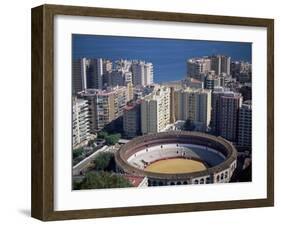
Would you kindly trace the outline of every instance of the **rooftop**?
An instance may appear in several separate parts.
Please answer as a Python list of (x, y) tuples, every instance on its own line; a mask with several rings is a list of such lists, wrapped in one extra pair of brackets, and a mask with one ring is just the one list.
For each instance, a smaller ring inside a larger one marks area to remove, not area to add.
[(100, 95), (100, 96), (104, 95), (104, 96), (112, 94), (119, 90), (123, 89), (127, 89), (126, 88), (125, 86), (117, 86), (103, 90), (97, 89), (87, 89), (83, 91), (79, 92), (79, 95), (84, 96), (91, 96)]
[(125, 178), (129, 180), (131, 184), (135, 187), (138, 187), (144, 179), (144, 177), (129, 175), (125, 174), (127, 175), (124, 175)]

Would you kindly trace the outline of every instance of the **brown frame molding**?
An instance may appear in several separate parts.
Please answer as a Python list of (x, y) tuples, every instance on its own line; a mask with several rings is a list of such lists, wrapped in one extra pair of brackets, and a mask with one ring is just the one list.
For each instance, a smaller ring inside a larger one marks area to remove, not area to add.
[[(73, 6), (51, 5), (43, 5), (32, 9), (32, 117), (32, 188), (31, 213), (32, 217), (45, 221), (54, 220), (76, 219), (152, 214), (158, 214), (179, 212), (212, 210), (274, 206), (274, 19), (269, 19), (238, 17), (175, 13), (132, 10), (101, 8), (81, 7)], [(267, 28), (267, 134), (267, 198), (263, 199), (198, 203), (177, 204), (165, 205), (98, 209), (82, 210), (60, 211), (54, 211), (53, 170), (53, 123), (54, 125), (53, 112), (54, 108), (53, 103), (53, 51), (54, 15), (91, 16), (102, 17), (165, 21), (188, 22), (213, 24), (234, 25), (263, 27)]]

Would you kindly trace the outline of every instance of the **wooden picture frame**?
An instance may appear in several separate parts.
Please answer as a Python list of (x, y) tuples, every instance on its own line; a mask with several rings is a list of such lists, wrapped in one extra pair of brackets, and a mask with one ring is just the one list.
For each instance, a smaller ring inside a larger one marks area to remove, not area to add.
[[(196, 211), (259, 207), (274, 206), (274, 19), (269, 19), (204, 15), (146, 11), (85, 7), (50, 5), (43, 5), (32, 9), (32, 117), (32, 204), (31, 213), (32, 217), (45, 221), (56, 220), (91, 218), (153, 214), (157, 214)], [(53, 136), (54, 130), (54, 33), (54, 15), (62, 15), (135, 19), (145, 20), (183, 22), (212, 24), (223, 25), (233, 25), (263, 27), (267, 29), (267, 198), (263, 199), (255, 199), (232, 201), (226, 201), (195, 203), (177, 204), (112, 208), (90, 209), (62, 211), (54, 211), (54, 154), (53, 150), (54, 142)]]

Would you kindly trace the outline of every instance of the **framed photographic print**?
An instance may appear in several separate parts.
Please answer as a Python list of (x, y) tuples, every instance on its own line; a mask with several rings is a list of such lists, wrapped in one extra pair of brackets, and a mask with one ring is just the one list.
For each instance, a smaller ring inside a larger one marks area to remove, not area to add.
[(43, 5), (32, 9), (32, 216), (42, 220), (55, 220), (89, 218), (241, 208), (273, 206), (274, 202), (274, 48), (274, 21), (269, 19), (203, 15), (54, 5)]

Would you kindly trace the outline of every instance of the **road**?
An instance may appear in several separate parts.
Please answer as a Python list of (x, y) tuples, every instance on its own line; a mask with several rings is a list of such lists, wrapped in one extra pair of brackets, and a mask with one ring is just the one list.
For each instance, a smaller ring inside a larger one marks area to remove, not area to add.
[(89, 165), (91, 161), (95, 159), (96, 156), (100, 153), (105, 152), (110, 150), (111, 148), (105, 145), (106, 146), (104, 146), (86, 158), (81, 161), (72, 168), (72, 172), (74, 176), (76, 176), (80, 175), (80, 171), (81, 172)]

